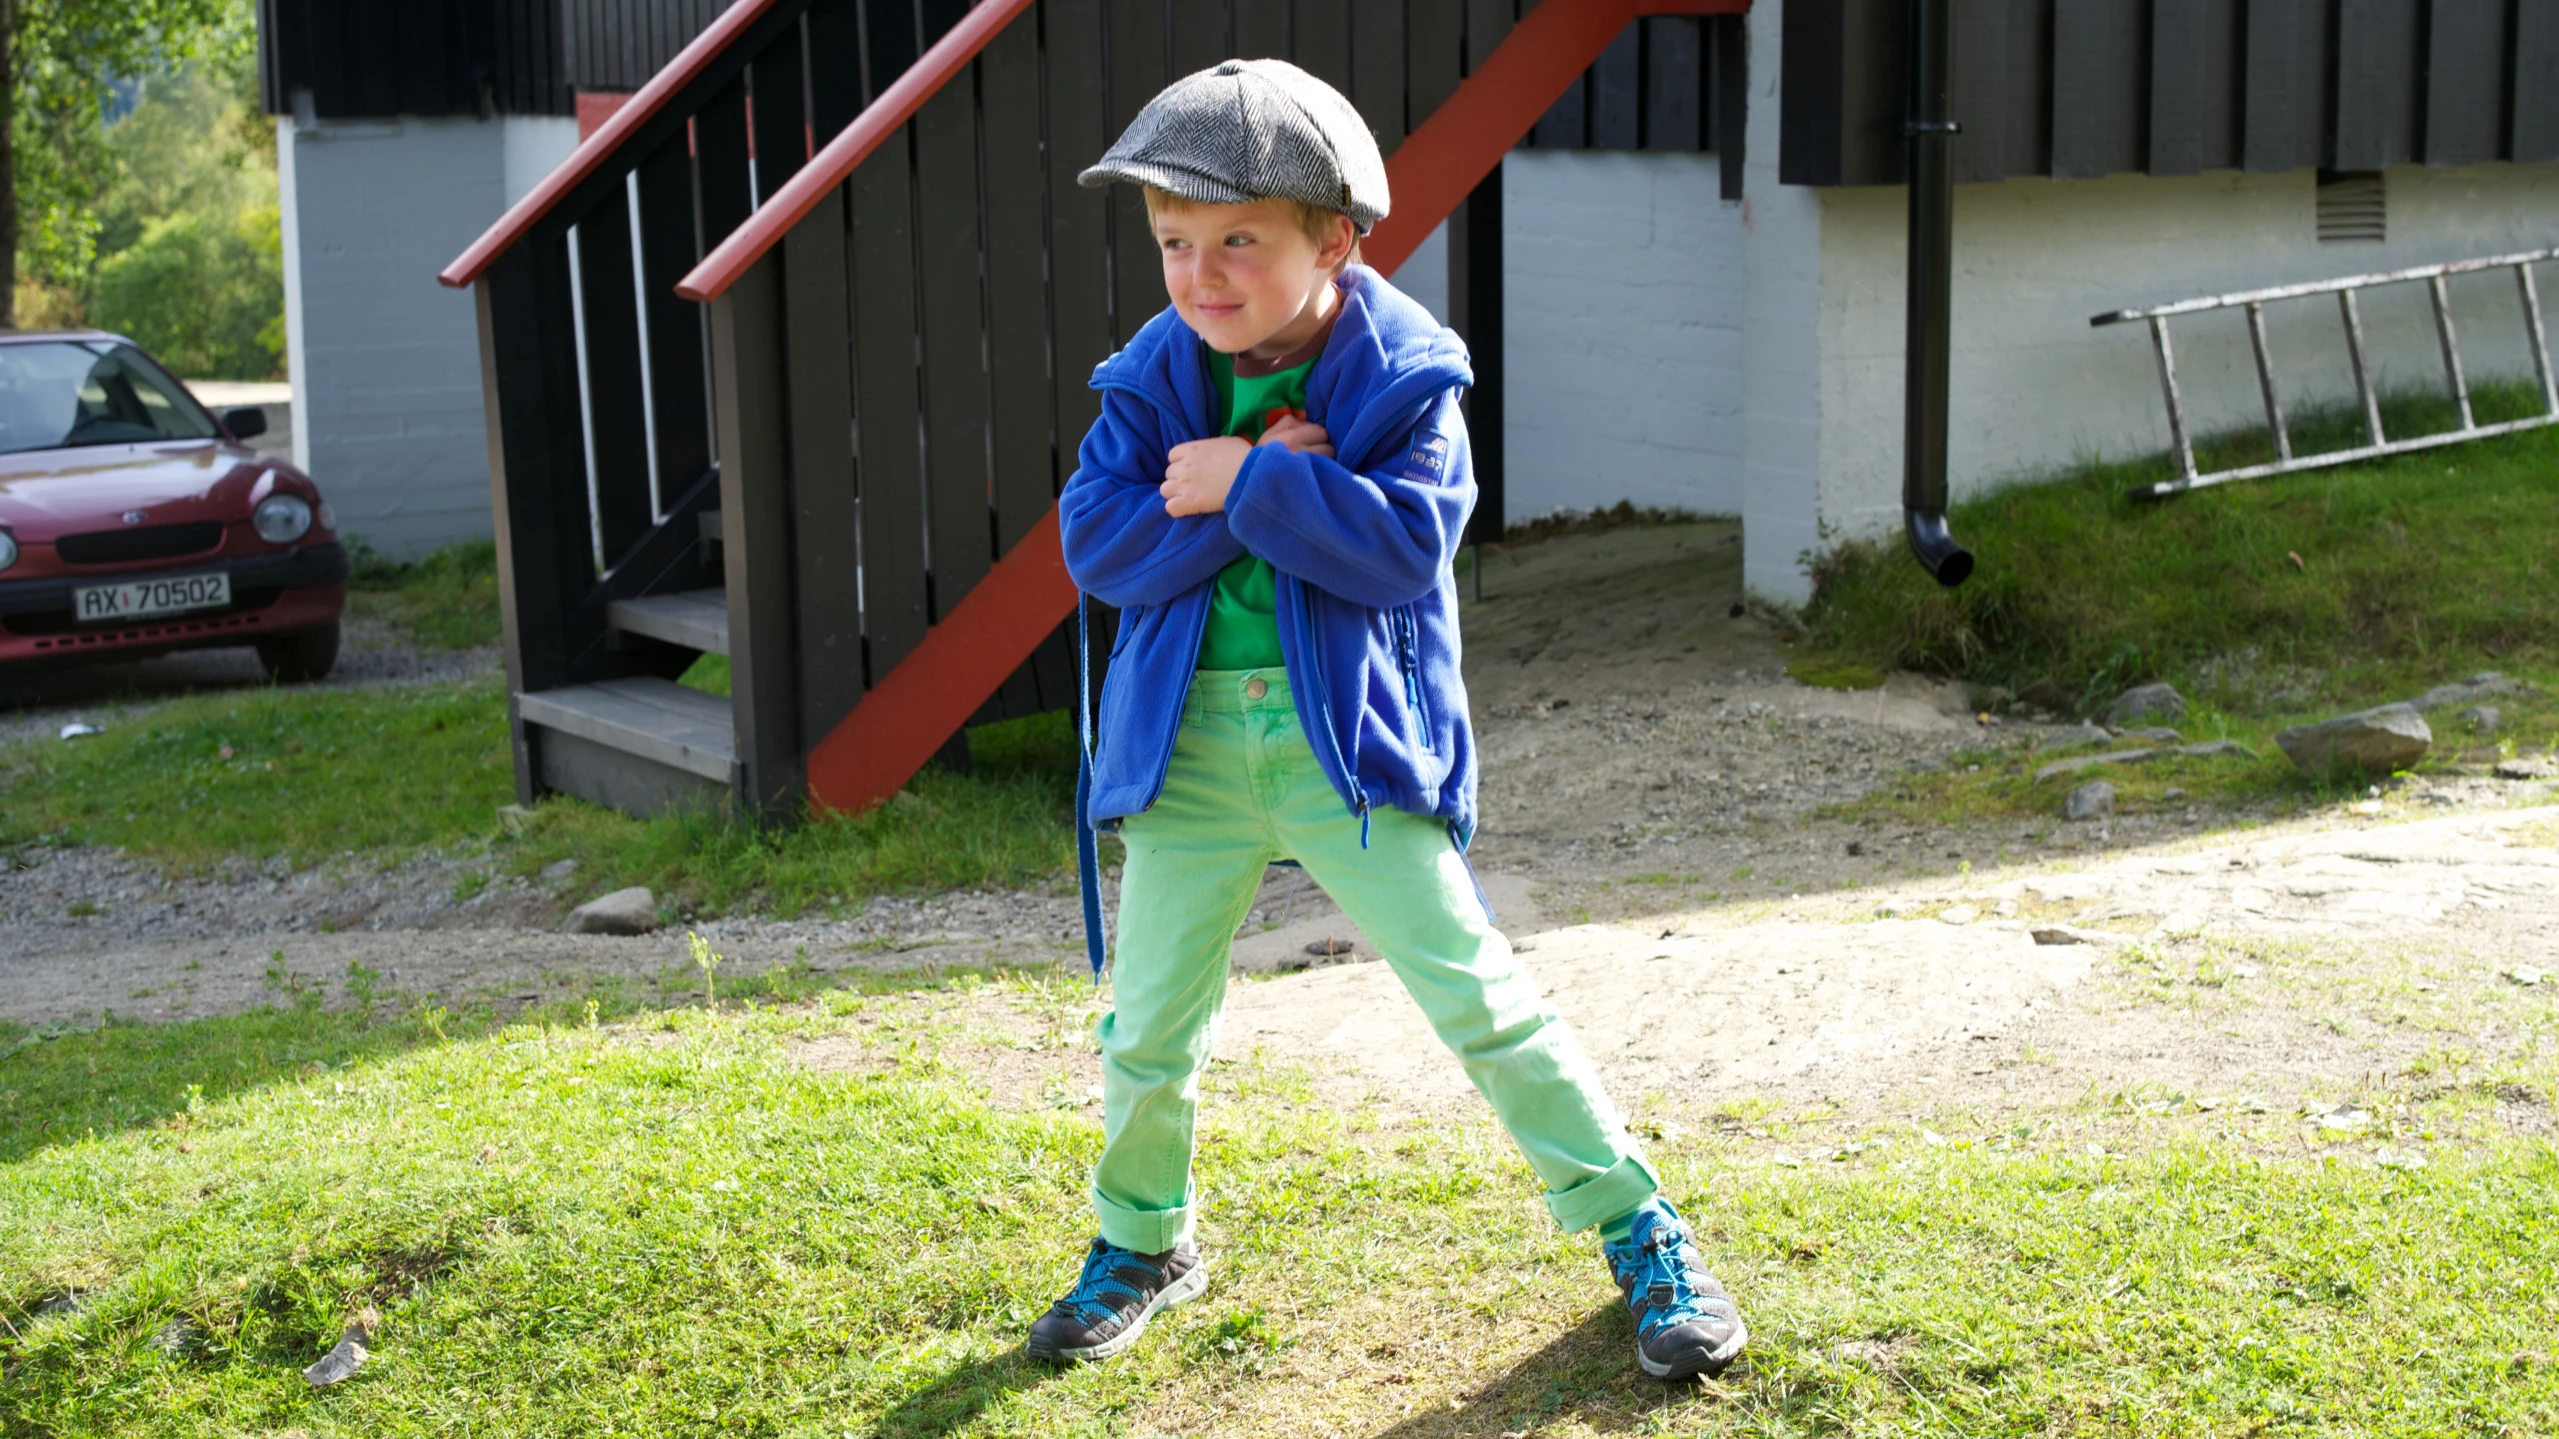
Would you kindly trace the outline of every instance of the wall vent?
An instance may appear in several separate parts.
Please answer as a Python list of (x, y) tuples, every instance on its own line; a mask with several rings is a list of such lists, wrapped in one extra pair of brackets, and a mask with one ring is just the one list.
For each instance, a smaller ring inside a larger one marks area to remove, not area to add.
[(2318, 180), (2316, 195), (2316, 228), (2319, 242), (2380, 242), (2386, 239), (2386, 193), (2383, 173), (2376, 171), (2364, 172), (2323, 172)]

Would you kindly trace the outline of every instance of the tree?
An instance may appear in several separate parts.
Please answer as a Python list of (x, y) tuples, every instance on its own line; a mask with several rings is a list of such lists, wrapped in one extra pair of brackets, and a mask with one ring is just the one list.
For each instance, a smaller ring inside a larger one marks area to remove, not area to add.
[(105, 182), (100, 120), (115, 83), (195, 55), (240, 30), (238, 0), (0, 0), (0, 127), (0, 327), (14, 324), (22, 247), (48, 269), (83, 270), (94, 253), (94, 198)]

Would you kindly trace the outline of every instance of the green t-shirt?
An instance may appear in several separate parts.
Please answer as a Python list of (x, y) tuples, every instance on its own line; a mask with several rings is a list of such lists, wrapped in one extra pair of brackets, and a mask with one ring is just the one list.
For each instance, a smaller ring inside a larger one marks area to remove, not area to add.
[[(1217, 575), (1197, 668), (1213, 670), (1276, 668), (1283, 663), (1276, 620), (1276, 573), (1268, 561), (1248, 554), (1229, 564)], [(1304, 414), (1307, 381), (1326, 336), (1321, 335), (1305, 350), (1281, 358), (1286, 367), (1265, 373), (1237, 375), (1235, 357), (1210, 350), (1209, 364), (1225, 416), (1224, 434), (1258, 441), (1270, 424), (1286, 413)]]

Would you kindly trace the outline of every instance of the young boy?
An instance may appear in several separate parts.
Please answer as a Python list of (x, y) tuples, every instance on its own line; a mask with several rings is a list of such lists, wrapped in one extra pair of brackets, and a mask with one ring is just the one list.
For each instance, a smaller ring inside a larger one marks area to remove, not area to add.
[(1112, 1010), (1101, 1022), (1106, 1140), (1091, 1182), (1100, 1228), (1078, 1282), (1031, 1330), (1029, 1352), (1056, 1359), (1101, 1360), (1128, 1346), (1158, 1309), (1202, 1293), (1208, 1270), (1192, 1239), (1197, 1202), (1190, 1178), (1198, 1088), (1227, 984), (1231, 942), (1271, 861), (1297, 860), (1372, 938), (1545, 1183), (1549, 1210), (1569, 1231), (1595, 1227), (1636, 1324), (1638, 1362), (1649, 1375), (1683, 1378), (1722, 1369), (1746, 1342), (1737, 1308), (1708, 1272), (1572, 1036), (1494, 928), (1463, 853), (1476, 820), (1474, 747), (1460, 674), (1453, 557), (1475, 494), (1458, 395), (1472, 380), (1459, 338), (1355, 260), (1359, 236), (1388, 212), (1386, 173), (1371, 134), (1341, 94), (1286, 62), (1229, 61), (1175, 83), (1150, 102), (1082, 184), (1137, 183), (1145, 189), (1171, 304), (1094, 373), (1104, 404), (1060, 502), (1065, 554), (1079, 586), (1123, 611), (1101, 706), (1088, 817), (1125, 841)]

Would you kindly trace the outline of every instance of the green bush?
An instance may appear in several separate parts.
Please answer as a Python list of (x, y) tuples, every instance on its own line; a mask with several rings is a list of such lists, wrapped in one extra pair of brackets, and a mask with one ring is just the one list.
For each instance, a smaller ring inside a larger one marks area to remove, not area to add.
[(108, 257), (99, 266), (91, 315), (97, 326), (129, 335), (181, 376), (207, 378), (266, 378), (282, 374), (281, 296), (283, 287), (279, 211), (268, 204), (230, 216), (189, 211), (150, 219), (135, 245)]

